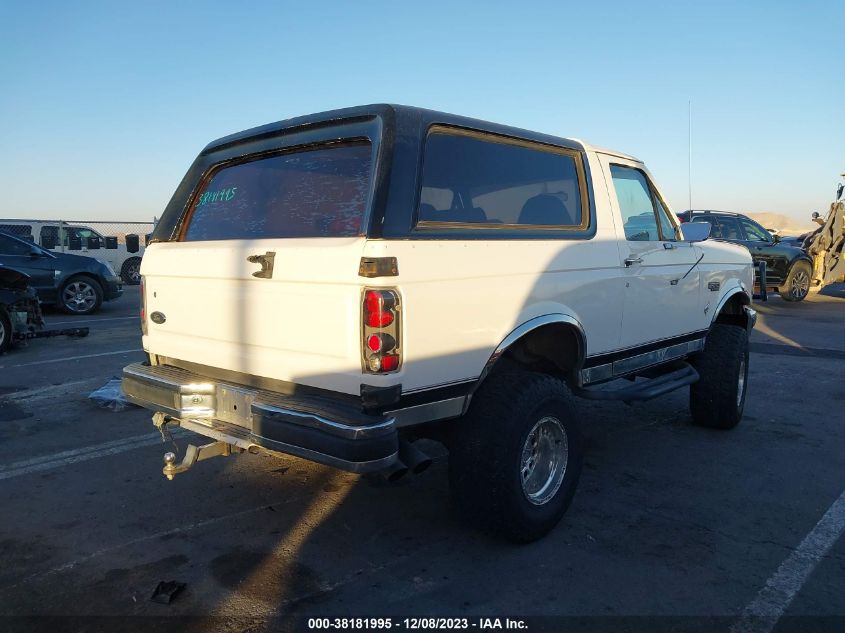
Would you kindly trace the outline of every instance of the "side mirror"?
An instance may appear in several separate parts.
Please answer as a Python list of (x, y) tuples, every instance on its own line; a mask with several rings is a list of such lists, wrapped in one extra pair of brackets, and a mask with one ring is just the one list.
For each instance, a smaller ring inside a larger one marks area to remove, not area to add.
[(42, 252), (40, 250), (33, 248), (32, 250), (31, 248), (29, 255), (31, 259), (37, 259), (43, 256)]
[(683, 241), (694, 242), (704, 241), (709, 237), (712, 226), (709, 222), (687, 222), (680, 225)]
[(783, 240), (782, 239), (780, 235), (776, 233), (774, 233), (772, 234), (773, 242), (776, 244), (781, 242)]
[(815, 220), (819, 218), (820, 216), (819, 212), (813, 212), (811, 215), (811, 219)]

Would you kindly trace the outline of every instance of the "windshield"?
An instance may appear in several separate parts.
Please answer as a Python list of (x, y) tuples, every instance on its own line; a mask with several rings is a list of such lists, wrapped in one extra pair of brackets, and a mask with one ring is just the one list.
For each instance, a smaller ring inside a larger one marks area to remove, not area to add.
[(182, 239), (188, 241), (304, 237), (345, 237), (361, 235), (370, 186), (372, 167), (371, 143), (364, 141), (320, 146), (240, 163), (219, 169), (207, 180), (192, 204)]

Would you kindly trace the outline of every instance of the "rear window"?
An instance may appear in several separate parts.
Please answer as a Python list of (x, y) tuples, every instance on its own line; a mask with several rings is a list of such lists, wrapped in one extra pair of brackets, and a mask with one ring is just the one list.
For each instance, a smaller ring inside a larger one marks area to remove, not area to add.
[(589, 218), (582, 193), (583, 172), (578, 154), (574, 151), (483, 134), (444, 129), (430, 132), (426, 141), (418, 216), (418, 226), (437, 225), (468, 225), (583, 229), (587, 226)]
[(201, 189), (188, 213), (188, 222), (182, 238), (187, 241), (308, 237), (343, 237), (360, 235), (369, 193), (372, 168), (371, 143), (360, 141), (300, 150), (231, 165), (214, 172)]

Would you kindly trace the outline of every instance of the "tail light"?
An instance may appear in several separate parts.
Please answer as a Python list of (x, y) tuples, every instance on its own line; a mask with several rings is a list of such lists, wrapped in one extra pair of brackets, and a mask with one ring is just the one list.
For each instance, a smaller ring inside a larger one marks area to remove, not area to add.
[(399, 293), (393, 289), (364, 289), (362, 301), (362, 364), (364, 373), (381, 374), (397, 371), (401, 364), (400, 332), (401, 326), (401, 308)]
[(145, 282), (143, 275), (140, 280), (140, 286), (139, 284), (140, 294), (140, 314), (142, 336), (147, 334), (146, 307)]

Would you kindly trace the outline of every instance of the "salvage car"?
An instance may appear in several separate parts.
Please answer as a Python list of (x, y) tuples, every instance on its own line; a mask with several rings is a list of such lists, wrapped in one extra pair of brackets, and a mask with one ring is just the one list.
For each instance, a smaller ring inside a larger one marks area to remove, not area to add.
[(739, 424), (746, 400), (749, 368), (748, 332), (755, 322), (752, 260), (746, 248), (707, 239), (709, 225), (679, 224), (642, 161), (578, 141), (412, 107), (373, 105), (306, 116), (248, 130), (213, 142), (200, 152), (160, 219), (142, 263), (142, 344), (149, 360), (125, 367), (122, 387), (129, 400), (148, 409), (164, 438), (175, 425), (213, 439), (203, 446), (188, 445), (181, 462), (173, 452), (165, 454), (163, 472), (170, 480), (205, 458), (242, 452), (292, 455), (356, 473), (382, 473), (391, 480), (428, 462), (415, 440), (430, 437), (444, 442), (449, 452), (449, 481), (458, 509), (472, 522), (519, 542), (540, 538), (557, 524), (573, 499), (585, 450), (573, 395), (595, 400), (643, 401), (687, 386), (693, 422), (724, 430)]
[(44, 324), (36, 291), (29, 284), (29, 276), (19, 271), (8, 268), (0, 264), (0, 353), (5, 352), (15, 340), (23, 338), (41, 328)]
[(122, 280), (108, 263), (94, 258), (66, 253), (53, 253), (30, 242), (0, 231), (0, 265), (22, 272), (30, 277), (30, 282), (42, 303), (55, 305), (68, 314), (86, 315), (97, 311), (103, 302), (119, 298), (123, 293)]
[(681, 222), (705, 222), (711, 224), (711, 238), (731, 242), (748, 248), (755, 262), (763, 261), (766, 265), (766, 290), (779, 293), (782, 299), (792, 302), (802, 301), (809, 293), (813, 271), (811, 258), (798, 246), (784, 242), (747, 216), (737, 213), (707, 210), (697, 210), (680, 212), (678, 216)]

